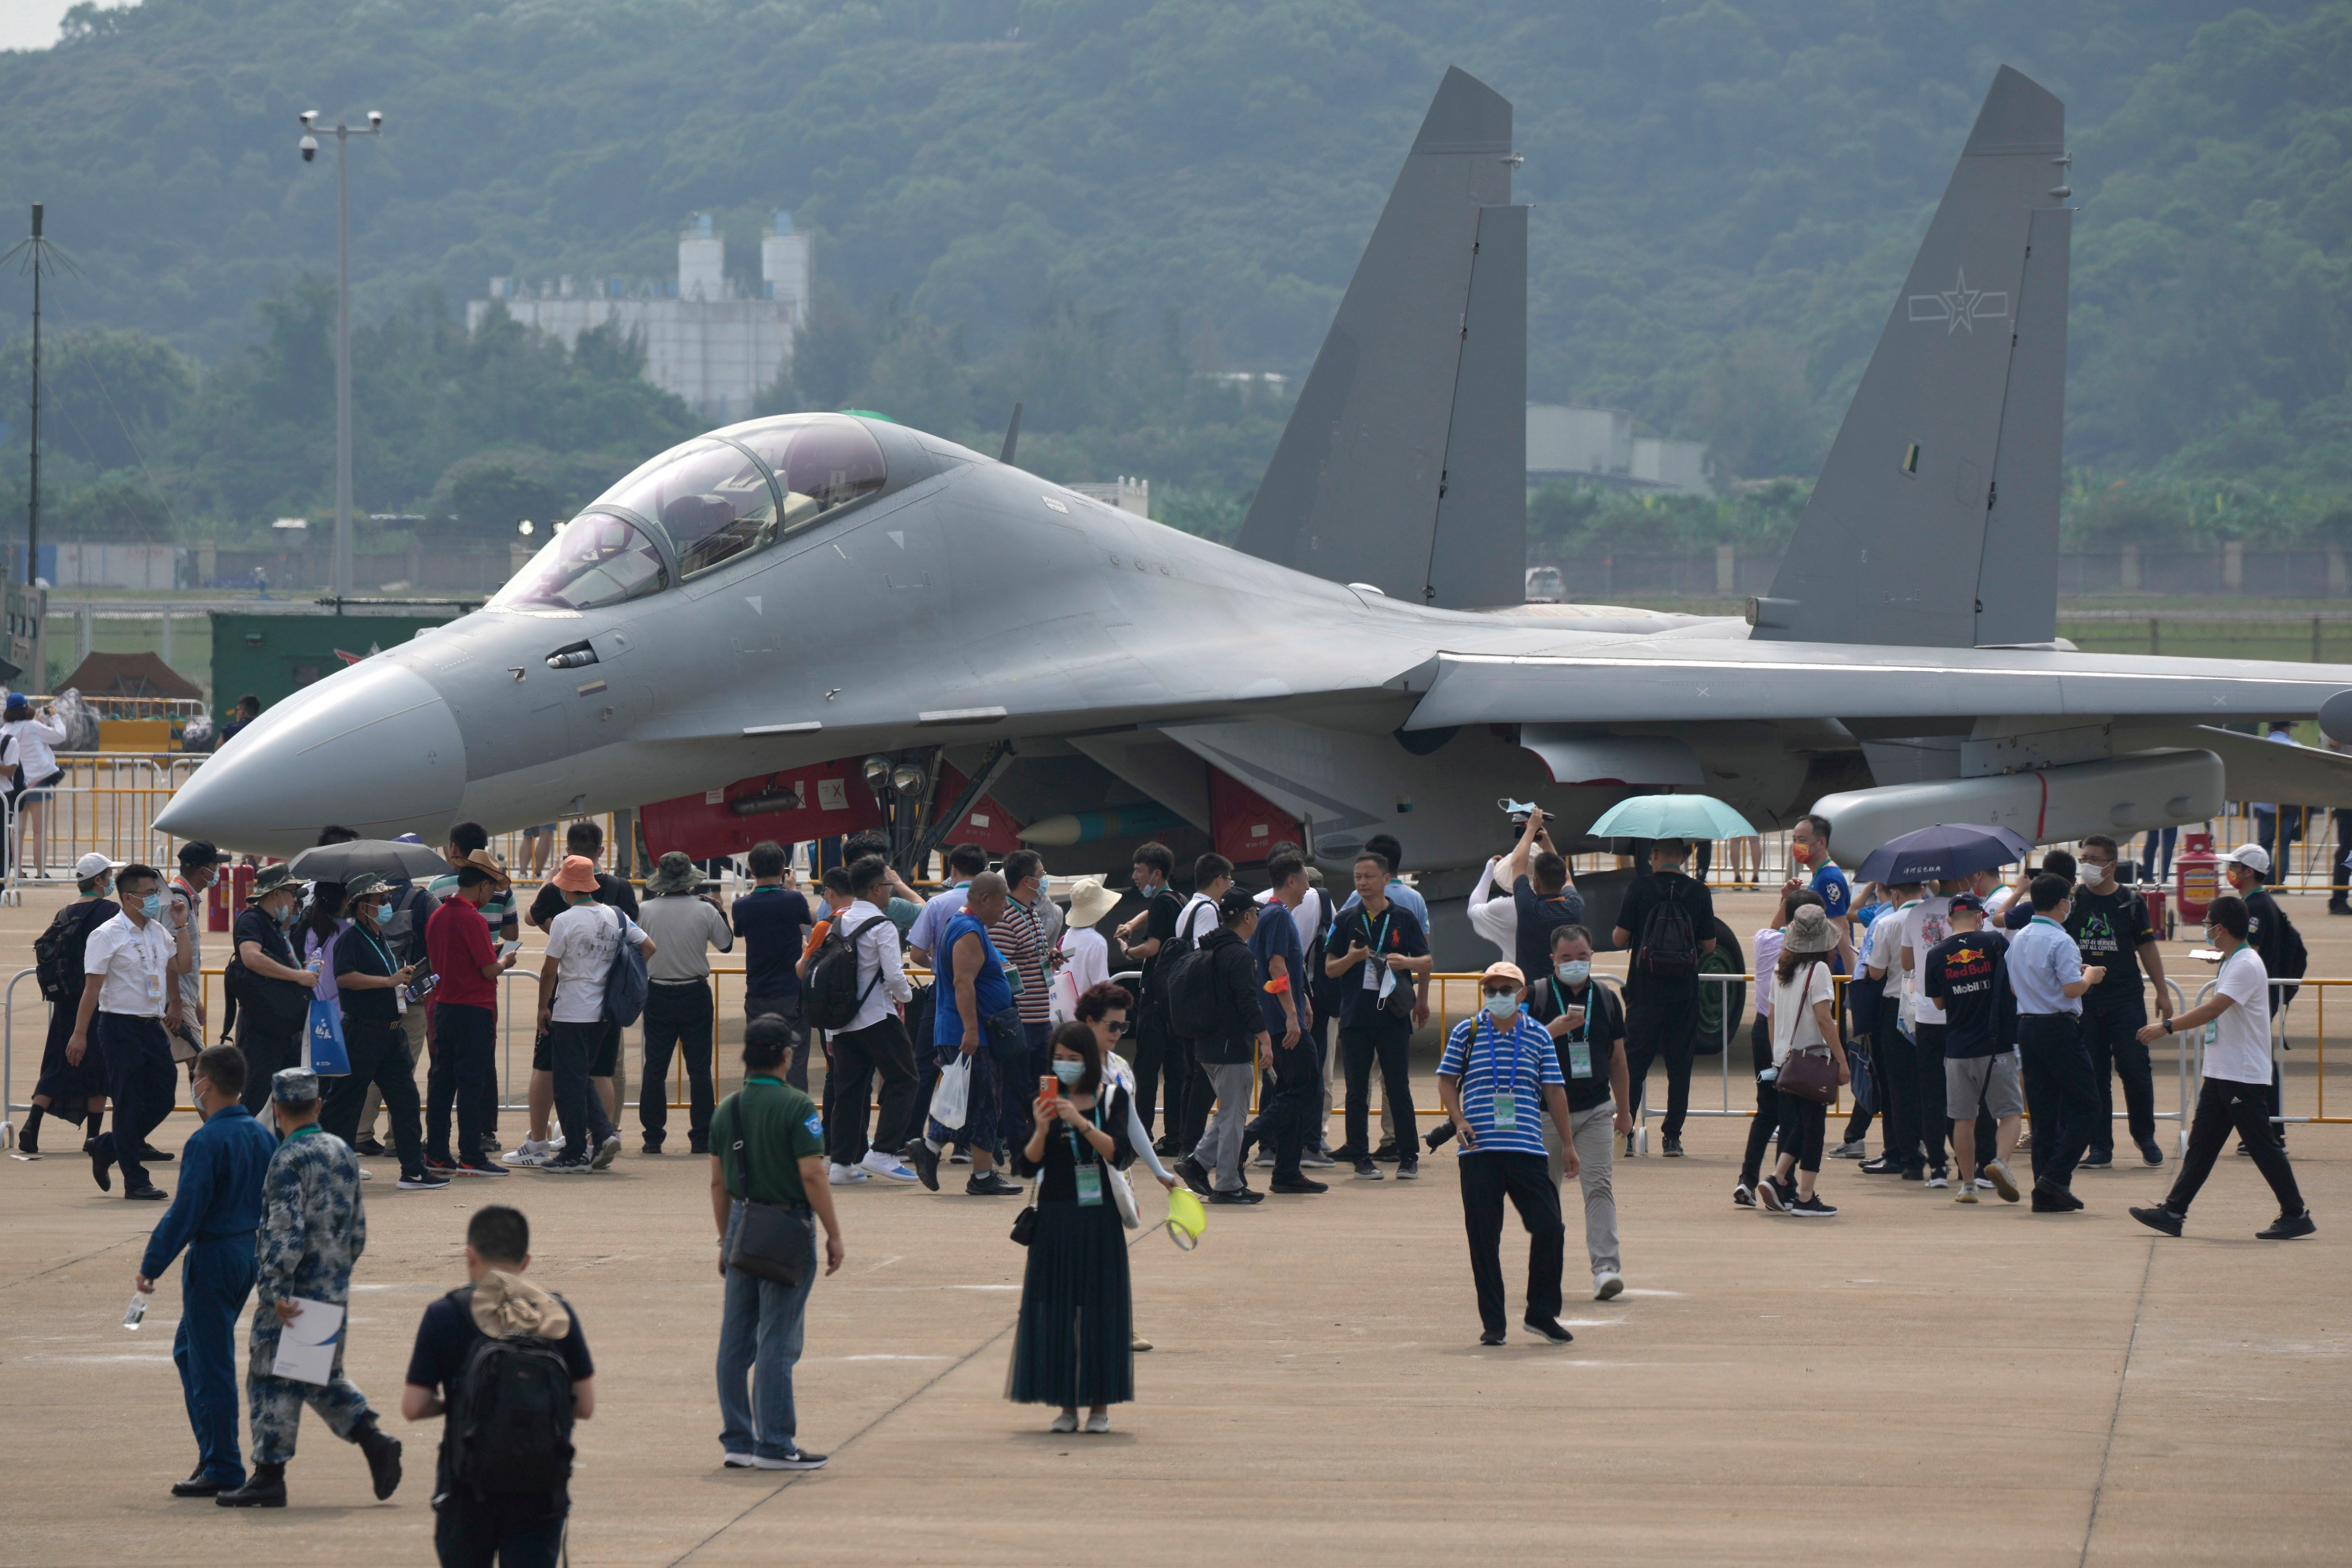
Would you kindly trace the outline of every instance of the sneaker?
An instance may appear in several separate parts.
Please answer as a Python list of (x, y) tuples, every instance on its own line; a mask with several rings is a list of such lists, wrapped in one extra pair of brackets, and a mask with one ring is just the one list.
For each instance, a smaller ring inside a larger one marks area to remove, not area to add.
[(1996, 1191), (1995, 1184), (1988, 1175), (1980, 1174), (1974, 1179), (1973, 1185), (1978, 1191)]
[(1058, 1434), (1075, 1433), (1078, 1430), (1079, 1419), (1076, 1410), (1059, 1413), (1049, 1425), (1049, 1432)]
[(385, 1154), (386, 1151), (379, 1141), (372, 1136), (363, 1136), (352, 1144), (352, 1152), (366, 1157), (380, 1157)]
[(1384, 1179), (1384, 1175), (1369, 1157), (1357, 1159), (1354, 1165), (1354, 1179), (1364, 1181), (1380, 1181)]
[(1506, 1342), (1506, 1332), (1502, 1330), (1497, 1329), (1484, 1331), (1480, 1337), (1479, 1343), (1484, 1346), (1503, 1346)]
[(748, 1469), (757, 1468), (754, 1457), (748, 1453), (730, 1451), (724, 1455), (724, 1468)]
[(939, 1175), (940, 1153), (924, 1140), (919, 1140), (909, 1145), (908, 1152), (915, 1163), (916, 1172), (922, 1186), (929, 1191), (936, 1192), (940, 1190)]
[(1111, 1429), (1109, 1415), (1107, 1411), (1090, 1414), (1087, 1418), (1084, 1427), (1085, 1432), (1091, 1435), (1108, 1434)]
[(1755, 1189), (1743, 1182), (1736, 1184), (1731, 1199), (1737, 1206), (1754, 1208), (1757, 1203)]
[(862, 1169), (837, 1163), (829, 1163), (828, 1173), (828, 1184), (833, 1186), (846, 1186), (864, 1184), (871, 1180), (870, 1174)]
[(2165, 1156), (2161, 1147), (2155, 1140), (2151, 1139), (2141, 1142), (2137, 1145), (2146, 1164), (2150, 1167), (2160, 1167), (2164, 1163)]
[(2317, 1226), (2306, 1210), (2294, 1217), (2283, 1215), (2263, 1230), (2256, 1233), (2257, 1238), (2273, 1240), (2298, 1238), (2315, 1234)]
[(1400, 1162), (1396, 1175), (1400, 1181), (1413, 1181), (1418, 1179), (1420, 1173), (1417, 1159)]
[(1265, 1168), (1272, 1168), (1276, 1163), (1272, 1150), (1261, 1147), (1250, 1162), (1253, 1166)]
[(1193, 1193), (1205, 1196), (1212, 1194), (1213, 1187), (1209, 1173), (1195, 1159), (1189, 1155), (1177, 1161), (1173, 1168), (1174, 1173)]
[(971, 1162), (971, 1152), (967, 1150), (960, 1147), (950, 1156), (949, 1163), (957, 1165), (970, 1165)]
[(990, 1171), (969, 1177), (965, 1186), (967, 1195), (1019, 1196), (1024, 1194), (1024, 1189), (1003, 1176), (992, 1167)]
[(1997, 1159), (1987, 1163), (1983, 1168), (1983, 1176), (1990, 1180), (1993, 1187), (2004, 1202), (2014, 1203), (2020, 1200), (2020, 1190), (2011, 1171), (2004, 1162)]
[(1867, 1151), (1866, 1143), (1861, 1140), (1839, 1143), (1828, 1152), (1832, 1158), (1861, 1161), (1865, 1158)]
[(911, 1184), (918, 1180), (916, 1173), (898, 1162), (877, 1151), (870, 1150), (859, 1162), (859, 1169), (891, 1182)]
[(1152, 1342), (1131, 1332), (1130, 1350), (1137, 1353), (1148, 1352), (1153, 1349)]
[(1302, 1150), (1300, 1163), (1303, 1167), (1319, 1169), (1332, 1168), (1337, 1163), (1328, 1150), (1320, 1148)]
[(1254, 1205), (1264, 1201), (1265, 1194), (1246, 1186), (1230, 1191), (1220, 1190), (1211, 1192), (1206, 1200), (1213, 1205)]
[(1528, 1331), (1554, 1344), (1565, 1344), (1572, 1342), (1573, 1334), (1557, 1320), (1556, 1316), (1540, 1318), (1531, 1315), (1523, 1320), (1523, 1325)]
[(396, 1184), (396, 1190), (406, 1191), (435, 1190), (448, 1187), (452, 1183), (447, 1175), (423, 1170), (416, 1173), (402, 1174)]
[(1937, 1167), (1927, 1172), (1924, 1178), (1924, 1185), (1930, 1189), (1947, 1189), (1949, 1185), (1947, 1171), (1941, 1167)]
[(1908, 1167), (1901, 1170), (1901, 1179), (1907, 1182), (1925, 1182), (1927, 1173), (1925, 1167)]
[(1668, 1135), (1663, 1139), (1662, 1156), (1668, 1158), (1679, 1158), (1684, 1156), (1684, 1150), (1679, 1136)]
[(609, 1132), (594, 1151), (590, 1159), (591, 1170), (601, 1173), (608, 1170), (621, 1152), (623, 1141), (618, 1131)]
[(2078, 1163), (2077, 1169), (2085, 1170), (2099, 1170), (2111, 1169), (2113, 1165), (2113, 1154), (2111, 1150), (2107, 1151), (2092, 1150), (2086, 1152)]
[(1622, 1276), (1614, 1270), (1601, 1270), (1594, 1275), (1593, 1299), (1601, 1301), (1613, 1300), (1622, 1292), (1625, 1288)]
[(753, 1468), (763, 1470), (801, 1471), (820, 1469), (827, 1463), (827, 1457), (795, 1448), (782, 1458), (754, 1455), (752, 1460)]
[(1795, 1216), (1822, 1218), (1835, 1216), (1838, 1211), (1835, 1207), (1827, 1204), (1817, 1194), (1811, 1197), (1799, 1198), (1790, 1204), (1788, 1212)]
[(1954, 1194), (1953, 1201), (1957, 1204), (1975, 1205), (1979, 1203), (1976, 1184), (1971, 1180), (1963, 1180)]
[(2044, 1179), (2037, 1180), (2031, 1197), (2032, 1211), (2037, 1213), (2068, 1213), (2079, 1211), (2084, 1207), (2083, 1201), (2076, 1197), (2066, 1188)]
[(1902, 1166), (1889, 1155), (1882, 1153), (1879, 1157), (1864, 1161), (1858, 1167), (1862, 1173), (1868, 1174), (1901, 1174)]
[(422, 1155), (422, 1166), (429, 1173), (445, 1175), (455, 1173), (458, 1168), (457, 1163), (450, 1156), (445, 1153), (437, 1154), (429, 1152)]
[(504, 1163), (514, 1166), (541, 1167), (551, 1164), (558, 1156), (555, 1145), (550, 1141), (535, 1141), (527, 1138), (517, 1149), (504, 1156)]
[(2182, 1234), (2184, 1216), (2158, 1205), (2158, 1206), (2130, 1207), (2127, 1212), (2133, 1219), (2162, 1234), (2176, 1237)]
[(589, 1173), (593, 1168), (590, 1158), (584, 1154), (577, 1157), (557, 1156), (541, 1163), (541, 1168), (550, 1173)]
[(477, 1177), (502, 1177), (512, 1173), (506, 1166), (487, 1160), (467, 1161), (456, 1167), (455, 1173), (461, 1176)]
[(1382, 1142), (1372, 1152), (1371, 1158), (1378, 1162), (1387, 1163), (1398, 1162), (1401, 1158), (1398, 1143), (1393, 1139)]
[(1784, 1189), (1775, 1177), (1768, 1175), (1760, 1179), (1753, 1192), (1758, 1205), (1765, 1212), (1780, 1213), (1788, 1212), (1792, 1200), (1790, 1193)]
[(1276, 1177), (1270, 1184), (1270, 1189), (1273, 1193), (1290, 1194), (1314, 1194), (1329, 1191), (1328, 1184), (1300, 1176), (1287, 1179)]

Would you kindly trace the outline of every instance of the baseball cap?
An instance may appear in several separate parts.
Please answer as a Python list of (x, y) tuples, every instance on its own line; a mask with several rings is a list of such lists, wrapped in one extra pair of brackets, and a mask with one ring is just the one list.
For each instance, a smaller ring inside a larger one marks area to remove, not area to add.
[(211, 842), (199, 839), (184, 843), (177, 854), (177, 862), (184, 867), (216, 864), (220, 858), (219, 851)]
[(1949, 897), (1948, 907), (1953, 912), (1965, 910), (1982, 913), (1986, 907), (1984, 898), (1973, 892), (1964, 892)]
[(103, 853), (92, 851), (80, 857), (75, 864), (75, 877), (78, 881), (89, 880), (107, 871), (117, 869), (124, 863), (113, 860)]
[(1482, 982), (1499, 979), (1507, 981), (1516, 986), (1524, 987), (1526, 984), (1525, 973), (1514, 963), (1507, 961), (1498, 961), (1488, 965), (1482, 974)]
[(2269, 853), (2259, 845), (2248, 843), (2240, 846), (2221, 857), (2223, 862), (2242, 865), (2259, 874), (2267, 875), (2272, 869), (2272, 861)]

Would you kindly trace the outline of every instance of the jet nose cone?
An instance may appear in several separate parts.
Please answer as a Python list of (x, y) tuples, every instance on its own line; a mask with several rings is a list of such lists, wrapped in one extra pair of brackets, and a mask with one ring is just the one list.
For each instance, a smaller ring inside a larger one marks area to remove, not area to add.
[(311, 845), (324, 824), (343, 824), (372, 838), (415, 831), (429, 837), (446, 827), (456, 814), (466, 783), (465, 750), (454, 714), (435, 687), (415, 672), (387, 660), (372, 659), (298, 693), (265, 714), (198, 769), (157, 817), (157, 829), (180, 838), (201, 837), (236, 850), (285, 855)]

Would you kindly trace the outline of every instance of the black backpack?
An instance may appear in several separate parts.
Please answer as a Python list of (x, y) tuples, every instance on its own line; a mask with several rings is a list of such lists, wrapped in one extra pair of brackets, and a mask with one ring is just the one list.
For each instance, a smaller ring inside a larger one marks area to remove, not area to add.
[(1701, 954), (1698, 936), (1689, 913), (1682, 908), (1671, 883), (1661, 882), (1660, 897), (1646, 917), (1641, 935), (1640, 967), (1643, 973), (1654, 978), (1686, 978), (1699, 973)]
[(1175, 1034), (1190, 1040), (1216, 1036), (1224, 1026), (1223, 994), (1216, 973), (1214, 952), (1181, 937), (1170, 939), (1160, 951), (1156, 982), (1165, 994), (1169, 1025)]
[(89, 937), (97, 925), (118, 910), (117, 907), (101, 899), (85, 906), (62, 908), (34, 943), (37, 984), (44, 998), (54, 1004), (77, 1003), (84, 988), (83, 960)]
[(803, 1014), (811, 1026), (827, 1031), (843, 1029), (864, 1005), (880, 976), (881, 967), (877, 962), (874, 974), (862, 989), (857, 984), (857, 941), (878, 921), (887, 923), (887, 916), (877, 916), (853, 931), (845, 931), (844, 922), (836, 919), (810, 963), (802, 991)]
[[(535, 1337), (501, 1338), (480, 1334), (470, 1349), (451, 1400), (447, 1422), (452, 1482), (479, 1496), (543, 1496), (565, 1489), (575, 1453), (571, 1440), (575, 1415), (572, 1381), (562, 1353), (548, 1341)], [(471, 1286), (448, 1295), (470, 1319)]]

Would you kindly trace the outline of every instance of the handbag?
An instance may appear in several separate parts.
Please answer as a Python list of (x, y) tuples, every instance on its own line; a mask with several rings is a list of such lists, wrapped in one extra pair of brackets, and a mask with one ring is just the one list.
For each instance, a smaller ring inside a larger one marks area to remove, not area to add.
[(929, 1117), (943, 1128), (962, 1128), (967, 1118), (971, 1068), (969, 1056), (959, 1055), (949, 1066), (941, 1069), (929, 1106)]
[(730, 1145), (736, 1183), (747, 1195), (739, 1201), (739, 1211), (726, 1260), (729, 1268), (790, 1289), (797, 1286), (813, 1252), (814, 1237), (811, 1211), (804, 1207), (790, 1207), (751, 1199), (742, 1164), (743, 1142), (738, 1137)]
[(1826, 1105), (1836, 1100), (1839, 1086), (1835, 1065), (1825, 1047), (1806, 1047), (1791, 1051), (1781, 1064), (1774, 1086), (1779, 1093)]
[(310, 1004), (304, 1063), (318, 1076), (348, 1076), (352, 1068), (336, 1000), (314, 997)]
[(1024, 1247), (1032, 1245), (1036, 1220), (1036, 1207), (1034, 1184), (1031, 1199), (1017, 1216), (1011, 1228), (1010, 1238), (1015, 1244)]

